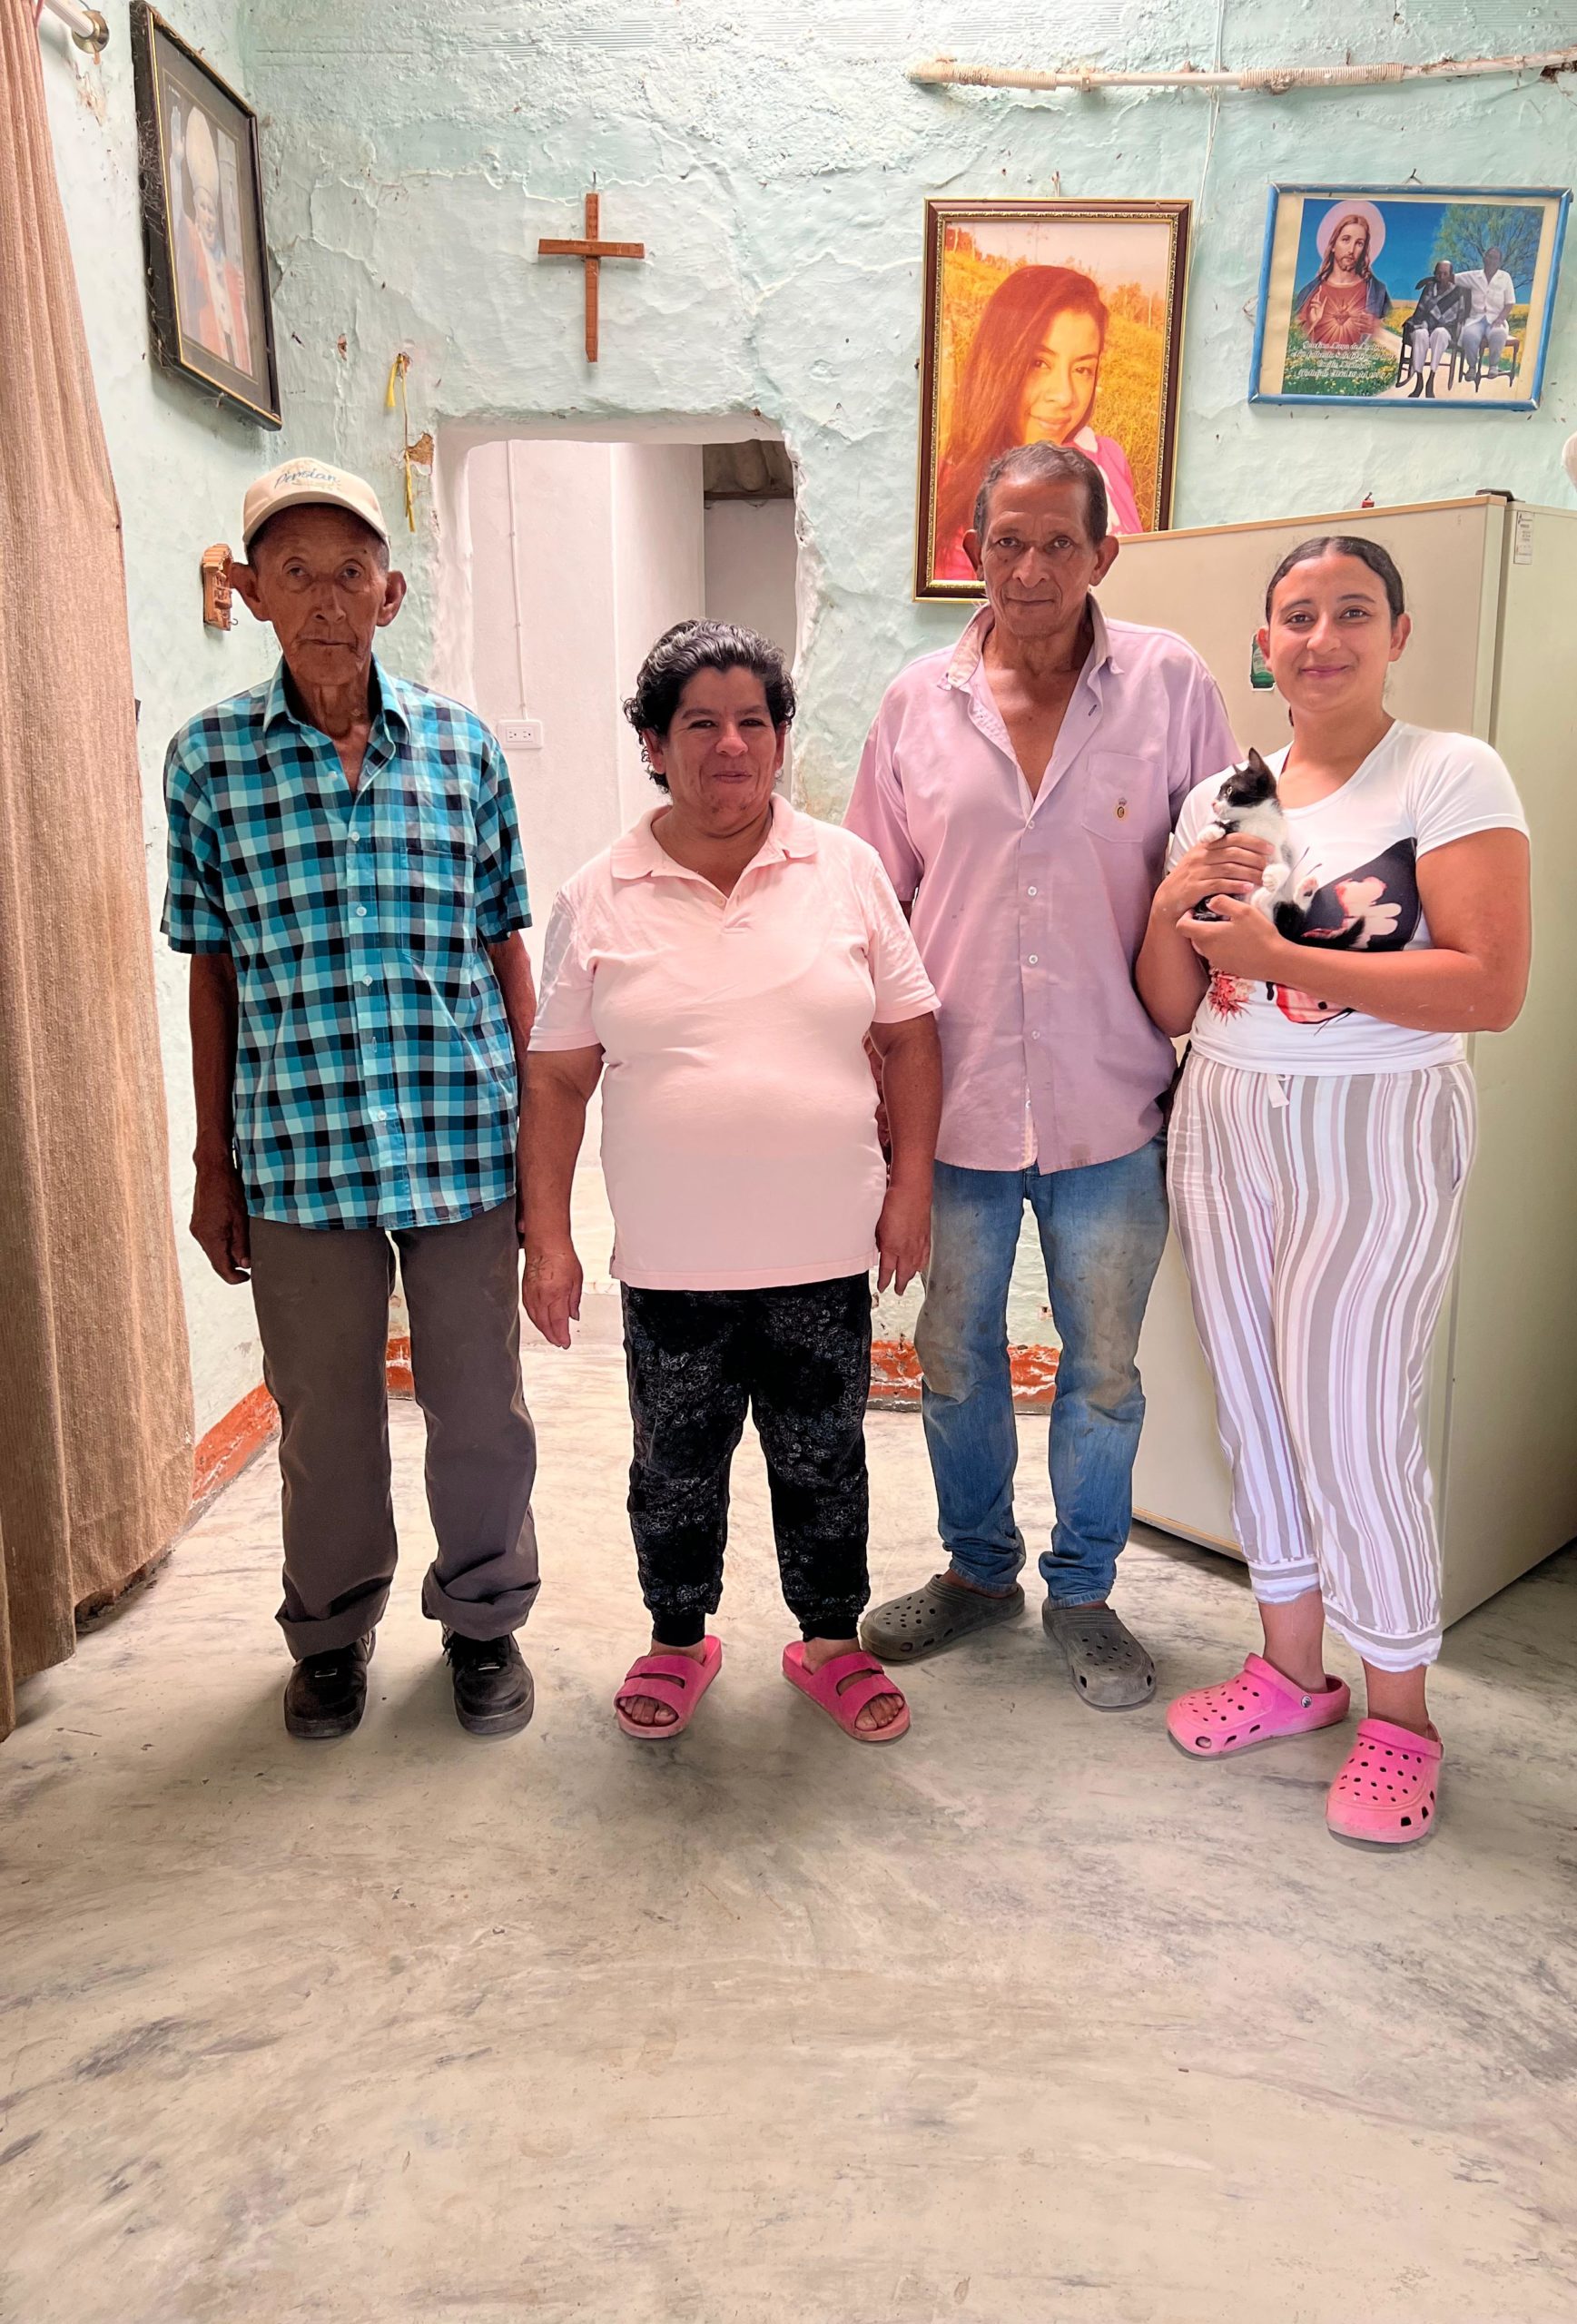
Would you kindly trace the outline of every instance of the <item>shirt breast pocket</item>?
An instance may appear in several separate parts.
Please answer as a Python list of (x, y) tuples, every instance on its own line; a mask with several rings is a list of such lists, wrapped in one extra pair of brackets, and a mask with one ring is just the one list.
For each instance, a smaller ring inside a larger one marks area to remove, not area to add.
[(405, 919), (408, 941), (418, 950), (438, 943), (448, 946), (468, 927), (472, 914), (473, 871), (470, 850), (460, 837), (412, 824), (391, 852), (391, 869), (396, 901)]
[(415, 816), (408, 819), (408, 835), (412, 851), (429, 857), (468, 859), (474, 845), (474, 828), (468, 804), (459, 787), (445, 788), (434, 783), (422, 783), (417, 794)]
[(1081, 820), (1086, 829), (1100, 839), (1122, 844), (1141, 845), (1153, 835), (1150, 799), (1155, 779), (1147, 763), (1137, 755), (1101, 752), (1089, 754), (1082, 786)]

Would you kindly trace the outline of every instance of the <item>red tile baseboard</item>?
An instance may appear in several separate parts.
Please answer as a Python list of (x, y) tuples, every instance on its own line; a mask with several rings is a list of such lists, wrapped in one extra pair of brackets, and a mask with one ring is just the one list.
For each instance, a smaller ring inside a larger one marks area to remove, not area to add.
[[(192, 1498), (194, 1508), (207, 1502), (241, 1472), (278, 1430), (278, 1410), (265, 1387), (260, 1384), (242, 1398), (202, 1436), (195, 1449)], [(878, 1409), (919, 1408), (922, 1373), (912, 1344), (905, 1338), (873, 1343), (871, 1403)], [(1058, 1350), (1045, 1346), (1013, 1346), (1009, 1351), (1015, 1406), (1022, 1410), (1046, 1409), (1054, 1398)], [(409, 1335), (395, 1334), (388, 1343), (387, 1376), (389, 1393), (407, 1398), (413, 1394)]]
[(278, 1428), (278, 1409), (266, 1388), (260, 1384), (247, 1393), (204, 1434), (194, 1450), (192, 1500), (194, 1505), (205, 1502), (238, 1475)]
[[(871, 1404), (879, 1409), (917, 1408), (921, 1399), (921, 1367), (912, 1341), (903, 1338), (873, 1342)], [(1054, 1400), (1058, 1349), (1040, 1344), (1009, 1347), (1010, 1369), (1016, 1410), (1046, 1410)]]
[[(193, 1507), (205, 1502), (238, 1475), (279, 1429), (278, 1409), (266, 1388), (260, 1384), (231, 1408), (200, 1440), (194, 1452), (192, 1495)], [(409, 1397), (413, 1393), (409, 1335), (391, 1335), (388, 1344), (387, 1377), (390, 1394)]]

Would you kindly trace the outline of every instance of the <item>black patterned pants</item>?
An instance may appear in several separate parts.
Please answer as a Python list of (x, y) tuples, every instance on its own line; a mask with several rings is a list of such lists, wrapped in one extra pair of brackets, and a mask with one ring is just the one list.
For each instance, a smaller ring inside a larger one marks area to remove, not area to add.
[(699, 1644), (722, 1593), (731, 1462), (750, 1411), (765, 1456), (783, 1592), (805, 1637), (851, 1638), (868, 1599), (868, 1489), (862, 1423), (871, 1377), (870, 1281), (862, 1275), (798, 1285), (736, 1291), (623, 1290), (626, 1366), (635, 1434), (628, 1506), (643, 1593), (659, 1644), (669, 1648)]

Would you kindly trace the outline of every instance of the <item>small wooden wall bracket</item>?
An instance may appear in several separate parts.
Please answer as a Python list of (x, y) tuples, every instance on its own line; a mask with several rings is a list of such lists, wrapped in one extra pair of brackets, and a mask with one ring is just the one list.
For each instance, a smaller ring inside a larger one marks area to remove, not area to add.
[(232, 594), (230, 572), (232, 552), (227, 543), (217, 543), (203, 550), (201, 560), (203, 623), (208, 627), (228, 632), (233, 625)]

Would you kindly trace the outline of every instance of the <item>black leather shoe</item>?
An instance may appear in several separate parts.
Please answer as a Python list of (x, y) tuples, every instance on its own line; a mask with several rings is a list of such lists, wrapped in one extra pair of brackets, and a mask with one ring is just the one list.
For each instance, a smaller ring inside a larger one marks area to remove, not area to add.
[(360, 1722), (365, 1706), (368, 1668), (376, 1638), (371, 1631), (347, 1645), (304, 1657), (295, 1666), (284, 1694), (284, 1724), (289, 1734), (303, 1739), (333, 1739), (351, 1733)]
[(517, 1733), (528, 1724), (534, 1710), (534, 1684), (512, 1635), (488, 1640), (477, 1640), (446, 1631), (443, 1649), (450, 1665), (457, 1717), (467, 1732), (484, 1737), (501, 1737)]

